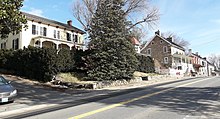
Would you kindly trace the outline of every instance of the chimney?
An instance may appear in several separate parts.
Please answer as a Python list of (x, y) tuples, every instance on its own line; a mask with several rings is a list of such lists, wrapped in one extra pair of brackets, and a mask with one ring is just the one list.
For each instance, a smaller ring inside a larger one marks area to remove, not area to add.
[(67, 23), (67, 25), (72, 26), (72, 20), (68, 20)]
[(159, 30), (155, 32), (155, 35), (159, 35), (160, 37), (160, 31)]
[(197, 51), (196, 53), (197, 57), (199, 55)]
[(193, 54), (192, 53), (192, 49), (189, 49), (188, 52), (189, 55)]
[(173, 42), (173, 38), (171, 36), (167, 38), (166, 38), (169, 42)]

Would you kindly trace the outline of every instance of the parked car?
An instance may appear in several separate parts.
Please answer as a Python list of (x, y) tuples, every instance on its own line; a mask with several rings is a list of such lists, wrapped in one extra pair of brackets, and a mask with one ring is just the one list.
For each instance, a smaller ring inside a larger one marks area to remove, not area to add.
[(12, 86), (10, 81), (6, 80), (3, 76), (0, 76), (0, 103), (13, 102), (15, 98), (17, 95), (17, 90)]

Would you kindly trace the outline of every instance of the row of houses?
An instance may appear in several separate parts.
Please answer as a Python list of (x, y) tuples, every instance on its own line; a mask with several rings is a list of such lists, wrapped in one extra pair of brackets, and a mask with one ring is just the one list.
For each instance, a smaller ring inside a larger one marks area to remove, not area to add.
[[(11, 33), (8, 38), (2, 39), (0, 41), (0, 49), (22, 49), (29, 46), (38, 47), (42, 48), (43, 47), (59, 49), (83, 49), (84, 43), (84, 37), (85, 32), (73, 26), (71, 20), (67, 21), (67, 23), (63, 23), (45, 18), (23, 12), (22, 13), (26, 16), (27, 20), (27, 24), (28, 28), (22, 28), (21, 32), (17, 33)], [(196, 75), (207, 76), (216, 75), (215, 67), (206, 60), (207, 59), (202, 57), (197, 53), (193, 53), (192, 50), (186, 51), (183, 47), (178, 45), (179, 44), (174, 43), (172, 38), (165, 38), (160, 35), (160, 31), (157, 31), (151, 41), (145, 44), (141, 50), (137, 39), (133, 38), (131, 40), (134, 45), (137, 52), (147, 56), (151, 56), (154, 59), (156, 72), (161, 74), (178, 75)]]
[[(187, 52), (185, 48), (184, 48), (173, 41), (172, 37), (166, 38), (165, 38), (160, 35), (160, 31), (158, 30), (159, 31), (155, 32), (155, 36), (140, 49), (140, 48), (135, 48), (140, 50), (136, 50), (137, 52), (147, 56), (149, 56), (153, 58), (155, 65), (155, 70), (157, 73), (170, 75), (191, 76), (210, 76), (219, 75), (216, 71), (215, 66), (209, 62), (207, 60), (205, 57), (201, 57), (198, 53), (199, 52), (193, 53), (191, 49), (190, 48)], [(137, 47), (138, 42), (137, 44), (136, 42), (136, 47)]]

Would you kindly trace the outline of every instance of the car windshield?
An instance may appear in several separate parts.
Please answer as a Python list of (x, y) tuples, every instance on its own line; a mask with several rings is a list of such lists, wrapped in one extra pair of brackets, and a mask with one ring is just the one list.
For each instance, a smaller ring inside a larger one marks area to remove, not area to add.
[(0, 76), (0, 85), (3, 85), (8, 84), (8, 83), (4, 77)]

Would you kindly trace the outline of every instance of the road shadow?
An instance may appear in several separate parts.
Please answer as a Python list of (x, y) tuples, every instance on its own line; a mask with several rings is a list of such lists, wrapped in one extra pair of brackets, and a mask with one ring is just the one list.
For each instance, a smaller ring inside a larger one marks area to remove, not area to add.
[[(140, 107), (147, 108), (156, 107), (160, 109), (160, 111), (167, 111), (174, 112), (180, 114), (187, 115), (189, 114), (193, 116), (204, 115), (211, 118), (212, 117), (220, 116), (220, 86), (216, 87), (182, 87), (171, 90), (146, 98), (141, 99), (133, 102), (124, 104), (123, 107), (132, 108)], [(148, 94), (155, 92), (166, 90), (174, 87), (164, 88), (160, 88), (154, 87), (149, 90), (151, 91), (146, 91), (145, 93), (139, 94), (138, 93), (139, 97)], [(99, 101), (99, 103), (103, 103), (107, 105), (118, 103), (120, 102), (118, 101), (127, 101), (125, 100), (120, 100), (120, 98), (116, 101), (117, 100), (105, 101)], [(138, 96), (130, 98), (135, 98)]]
[[(49, 87), (40, 86), (36, 85), (31, 85), (28, 83), (17, 81), (13, 81), (12, 83), (18, 90), (18, 95), (16, 103), (25, 104), (31, 106), (31, 105), (46, 104), (59, 104), (58, 106), (40, 110), (29, 113), (25, 115), (21, 115), (21, 117), (27, 117), (33, 115), (42, 113), (49, 112), (74, 106), (78, 105), (92, 102), (101, 103), (107, 105), (114, 104), (144, 95), (168, 89), (173, 87), (163, 88), (158, 87), (167, 84), (176, 83), (190, 80), (192, 79), (186, 79), (186, 80), (170, 82), (168, 83), (158, 84), (150, 86), (132, 89), (128, 89), (119, 91), (120, 92), (115, 92), (111, 90), (56, 90)], [(216, 114), (220, 114), (220, 99), (219, 95), (220, 91), (220, 86), (216, 87), (182, 87), (155, 95), (148, 98), (144, 98), (133, 102), (124, 104), (123, 106), (129, 108), (141, 107), (148, 108), (155, 106), (163, 110), (168, 110), (177, 113), (186, 115), (190, 114), (195, 116), (197, 113), (204, 114), (209, 117), (216, 116)], [(144, 93), (139, 94), (134, 97), (128, 97), (124, 98), (123, 95), (126, 94), (139, 91), (140, 92), (143, 90)], [(122, 97), (116, 100), (107, 100), (113, 97)], [(94, 96), (90, 98), (87, 96)]]

